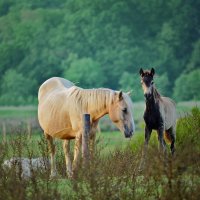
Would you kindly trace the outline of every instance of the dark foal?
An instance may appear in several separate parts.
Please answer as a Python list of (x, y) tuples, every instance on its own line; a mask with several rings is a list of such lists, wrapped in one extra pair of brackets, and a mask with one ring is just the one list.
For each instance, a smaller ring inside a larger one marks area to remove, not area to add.
[(157, 130), (159, 143), (160, 143), (160, 147), (164, 152), (166, 148), (166, 144), (165, 139), (169, 140), (171, 144), (170, 148), (171, 150), (172, 155), (173, 154), (175, 150), (175, 141), (176, 135), (175, 131), (176, 121), (176, 110), (174, 102), (169, 98), (165, 97), (163, 97), (159, 94), (154, 85), (153, 79), (155, 72), (156, 71), (152, 68), (151, 70), (146, 70), (140, 69), (141, 82), (146, 102), (146, 108), (144, 113), (145, 129), (145, 146), (147, 146), (151, 135), (152, 130)]

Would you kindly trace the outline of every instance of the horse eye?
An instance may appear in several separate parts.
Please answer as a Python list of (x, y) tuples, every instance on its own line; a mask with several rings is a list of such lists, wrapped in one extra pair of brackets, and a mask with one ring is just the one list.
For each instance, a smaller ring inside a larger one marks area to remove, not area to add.
[(124, 108), (122, 111), (125, 113), (127, 113), (127, 108)]

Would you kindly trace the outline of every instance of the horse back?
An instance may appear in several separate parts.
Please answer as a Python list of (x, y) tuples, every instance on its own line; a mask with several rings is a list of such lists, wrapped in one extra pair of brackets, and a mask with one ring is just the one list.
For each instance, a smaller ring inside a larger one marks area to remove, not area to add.
[(54, 77), (52, 78), (51, 78), (47, 80), (40, 86), (38, 94), (38, 99), (40, 102), (41, 98), (42, 98), (52, 91), (64, 88), (69, 88), (73, 86), (74, 86), (74, 84), (68, 80), (67, 80), (63, 78), (58, 77)]
[(177, 116), (176, 115), (176, 108), (175, 104), (173, 100), (167, 97), (161, 97), (160, 104), (160, 112), (164, 120), (165, 128), (166, 130), (170, 128), (176, 124), (176, 120)]

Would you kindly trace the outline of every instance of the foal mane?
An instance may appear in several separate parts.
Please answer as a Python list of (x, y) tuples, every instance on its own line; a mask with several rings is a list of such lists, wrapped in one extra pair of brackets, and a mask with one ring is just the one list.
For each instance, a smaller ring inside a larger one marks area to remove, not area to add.
[(153, 96), (156, 101), (160, 101), (159, 100), (161, 101), (162, 100), (161, 95), (155, 87), (154, 85), (153, 87)]

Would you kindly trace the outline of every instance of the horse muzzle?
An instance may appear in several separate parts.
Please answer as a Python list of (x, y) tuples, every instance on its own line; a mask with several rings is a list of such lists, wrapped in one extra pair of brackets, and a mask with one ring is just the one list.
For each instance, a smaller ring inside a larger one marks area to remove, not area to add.
[(131, 138), (134, 132), (133, 128), (131, 128), (129, 129), (127, 125), (124, 125), (124, 132), (125, 138)]

